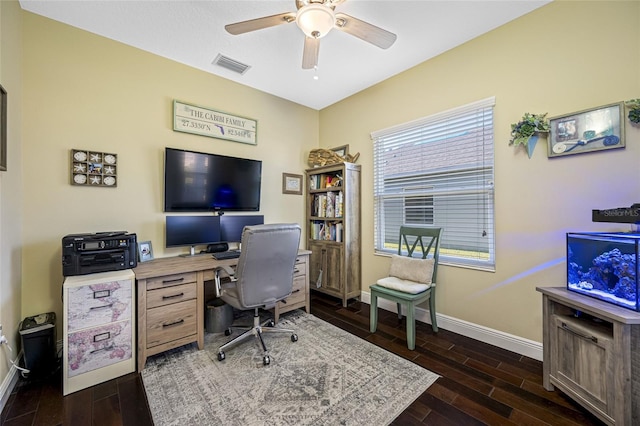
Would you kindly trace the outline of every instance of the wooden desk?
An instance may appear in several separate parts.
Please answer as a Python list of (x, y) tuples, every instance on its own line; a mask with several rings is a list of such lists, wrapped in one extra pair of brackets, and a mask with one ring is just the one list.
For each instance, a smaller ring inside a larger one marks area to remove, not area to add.
[[(204, 349), (204, 317), (205, 311), (204, 288), (205, 282), (214, 280), (214, 271), (218, 266), (225, 265), (234, 266), (239, 259), (217, 260), (208, 254), (194, 256), (161, 258), (138, 264), (134, 271), (137, 283), (138, 344), (137, 367), (139, 372), (143, 370), (148, 357), (196, 341), (199, 349)], [(294, 292), (291, 297), (277, 305), (275, 309), (275, 322), (283, 312), (303, 307), (309, 312), (309, 273), (308, 260), (311, 252), (307, 250), (300, 250), (296, 266), (296, 273), (294, 277)]]

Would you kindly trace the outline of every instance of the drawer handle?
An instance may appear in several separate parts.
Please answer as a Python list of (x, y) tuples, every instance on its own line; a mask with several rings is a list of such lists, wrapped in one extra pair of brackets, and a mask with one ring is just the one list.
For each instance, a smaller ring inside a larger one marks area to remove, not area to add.
[(297, 268), (294, 268), (294, 273), (297, 273), (301, 271)]
[(596, 337), (592, 335), (590, 336), (579, 332), (572, 329), (564, 322), (562, 322), (562, 328), (567, 331), (581, 338), (593, 341), (595, 343), (599, 342), (598, 341), (597, 337)]
[(168, 296), (163, 296), (162, 299), (164, 300), (176, 298), (184, 296), (184, 293), (179, 293), (179, 294)]
[(112, 304), (104, 305), (100, 306), (90, 307), (89, 310), (95, 310), (100, 309), (111, 308), (113, 306), (113, 302)]
[(180, 319), (180, 320), (172, 322), (172, 323), (163, 324), (162, 326), (163, 328), (168, 327), (174, 326), (177, 325), (184, 323), (184, 319)]
[[(292, 296), (295, 293), (302, 291), (300, 289), (296, 289), (292, 291)], [(287, 300), (285, 299), (284, 299), (280, 301), (284, 304), (287, 304)]]
[(163, 280), (162, 283), (165, 284), (170, 284), (184, 281), (184, 277), (181, 278), (169, 280)]
[(112, 346), (109, 346), (94, 350), (90, 352), (91, 354), (102, 351), (106, 350), (110, 350), (114, 348), (114, 345), (110, 345)]

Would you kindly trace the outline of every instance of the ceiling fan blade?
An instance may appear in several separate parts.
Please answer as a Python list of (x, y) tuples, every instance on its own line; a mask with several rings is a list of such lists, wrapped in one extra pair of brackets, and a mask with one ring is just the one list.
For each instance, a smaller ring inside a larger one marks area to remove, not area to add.
[(226, 25), (225, 28), (230, 34), (237, 35), (253, 31), (288, 23), (295, 21), (296, 16), (296, 12), (287, 12), (285, 13), (244, 21)]
[(311, 37), (305, 37), (303, 56), (302, 69), (312, 69), (316, 67), (318, 62), (319, 49), (320, 43), (320, 39)]
[(374, 25), (342, 13), (335, 13), (336, 23), (335, 28), (352, 35), (377, 46), (383, 49), (389, 48), (397, 40), (397, 35)]

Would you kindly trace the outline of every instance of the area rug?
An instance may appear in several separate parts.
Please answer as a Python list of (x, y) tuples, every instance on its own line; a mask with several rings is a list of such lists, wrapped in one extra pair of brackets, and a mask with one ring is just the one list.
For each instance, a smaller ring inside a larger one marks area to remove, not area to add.
[(291, 342), (289, 334), (268, 334), (265, 338), (271, 360), (270, 366), (263, 366), (259, 344), (250, 340), (226, 352), (226, 359), (221, 362), (216, 359), (219, 346), (229, 340), (223, 333), (205, 335), (205, 350), (199, 351), (194, 343), (149, 358), (142, 376), (155, 426), (175, 425), (383, 425), (391, 422), (438, 378), (436, 374), (302, 311), (293, 311), (280, 318), (279, 327), (294, 329), (299, 337), (297, 342)]

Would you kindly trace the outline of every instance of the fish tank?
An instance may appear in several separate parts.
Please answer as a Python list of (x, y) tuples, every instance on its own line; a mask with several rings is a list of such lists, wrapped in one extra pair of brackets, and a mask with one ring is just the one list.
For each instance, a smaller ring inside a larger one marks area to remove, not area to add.
[(567, 286), (568, 290), (599, 299), (635, 311), (640, 311), (638, 300), (638, 266), (640, 238), (640, 233), (567, 233)]

